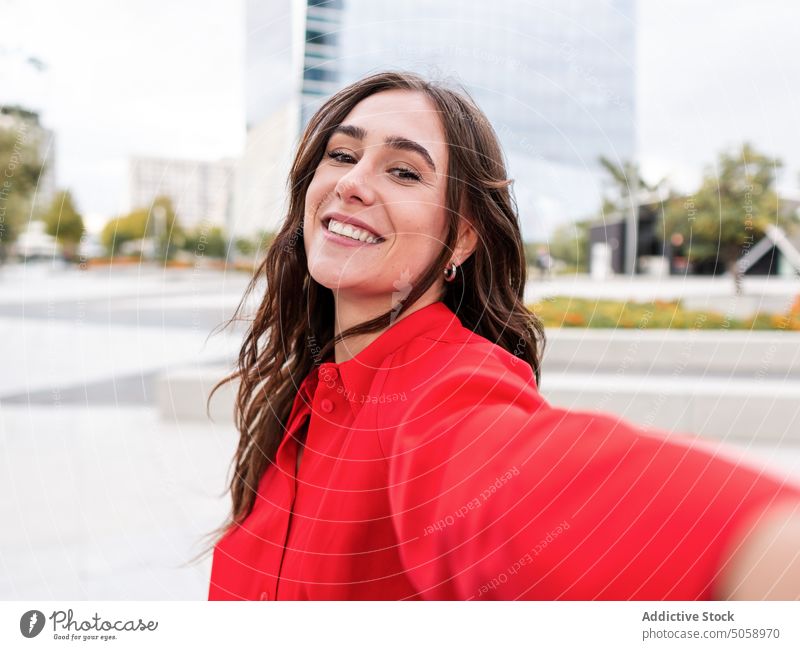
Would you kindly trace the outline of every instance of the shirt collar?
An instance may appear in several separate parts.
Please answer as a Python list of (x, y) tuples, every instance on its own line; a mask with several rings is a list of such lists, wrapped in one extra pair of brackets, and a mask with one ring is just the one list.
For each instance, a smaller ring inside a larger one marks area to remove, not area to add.
[(349, 360), (336, 364), (333, 360), (333, 352), (320, 365), (313, 368), (303, 385), (310, 402), (319, 379), (340, 382), (354, 415), (358, 413), (365, 400), (378, 398), (369, 394), (375, 374), (389, 356), (418, 336), (443, 337), (462, 327), (458, 318), (443, 301), (438, 301), (425, 306), (397, 320), (361, 351)]

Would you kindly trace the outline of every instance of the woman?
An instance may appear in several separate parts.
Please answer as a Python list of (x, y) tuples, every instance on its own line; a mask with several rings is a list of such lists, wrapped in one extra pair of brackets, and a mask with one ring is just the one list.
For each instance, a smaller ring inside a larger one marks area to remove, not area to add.
[(551, 408), (537, 392), (544, 328), (522, 303), (525, 269), (520, 229), (497, 139), (483, 114), (467, 96), (405, 73), (382, 73), (363, 79), (332, 96), (309, 121), (291, 170), (288, 217), (251, 284), (266, 278), (266, 292), (242, 347), (238, 367), (237, 423), (241, 434), (231, 482), (232, 512), (214, 549), (209, 599), (680, 599), (798, 597), (797, 522), (800, 489), (693, 448), (693, 438), (652, 436), (610, 416)]

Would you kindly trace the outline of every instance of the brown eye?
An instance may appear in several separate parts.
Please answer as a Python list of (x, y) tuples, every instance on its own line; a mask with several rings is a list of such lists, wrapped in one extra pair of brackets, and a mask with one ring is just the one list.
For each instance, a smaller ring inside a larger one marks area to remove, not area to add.
[(345, 160), (342, 158), (349, 158), (350, 160), (354, 160), (350, 155), (345, 152), (336, 150), (327, 153), (327, 156), (330, 158), (340, 162), (348, 162)]
[(412, 170), (404, 168), (394, 168), (389, 171), (396, 171), (401, 173), (397, 176), (405, 180), (412, 180), (417, 181), (422, 180), (420, 176)]

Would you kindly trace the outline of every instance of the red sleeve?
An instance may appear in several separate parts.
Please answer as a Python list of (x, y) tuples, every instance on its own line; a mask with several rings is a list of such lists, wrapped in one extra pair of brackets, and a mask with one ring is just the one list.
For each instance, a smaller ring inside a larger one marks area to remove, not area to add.
[(666, 433), (650, 434), (614, 417), (591, 412), (572, 412), (547, 406), (533, 386), (496, 364), (486, 364), (474, 370), (452, 370), (422, 390), (412, 401), (387, 452), (391, 506), (405, 570), (422, 597), (436, 599), (692, 600), (713, 598), (715, 581), (727, 548), (765, 508), (784, 499), (800, 500), (800, 487), (692, 445), (689, 437), (671, 441)]

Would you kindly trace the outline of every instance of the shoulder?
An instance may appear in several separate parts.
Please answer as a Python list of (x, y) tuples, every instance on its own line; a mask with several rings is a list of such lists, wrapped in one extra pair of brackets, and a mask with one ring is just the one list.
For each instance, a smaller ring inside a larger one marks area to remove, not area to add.
[(387, 359), (382, 370), (382, 392), (404, 395), (404, 399), (395, 403), (393, 409), (384, 410), (381, 419), (389, 426), (412, 415), (436, 413), (440, 416), (457, 411), (495, 404), (517, 405), (533, 409), (541, 405), (542, 400), (537, 391), (533, 370), (525, 361), (485, 338), (462, 326), (453, 329), (439, 337), (419, 336), (407, 342)]
[(462, 373), (467, 372), (503, 376), (510, 375), (527, 384), (536, 382), (532, 368), (521, 358), (511, 353), (502, 347), (463, 326), (459, 325), (438, 336), (420, 335), (408, 341), (387, 359), (382, 369), (388, 383), (429, 381), (439, 381), (454, 372)]

